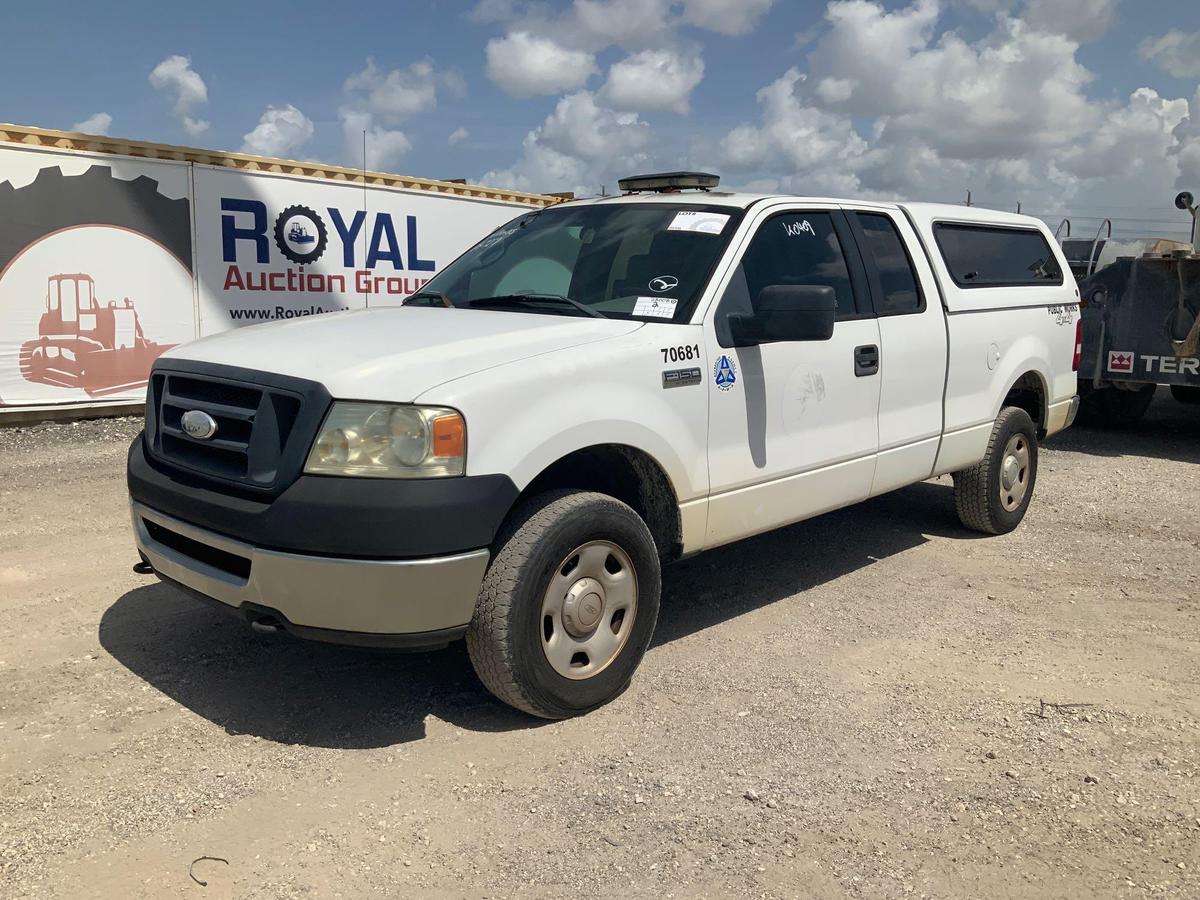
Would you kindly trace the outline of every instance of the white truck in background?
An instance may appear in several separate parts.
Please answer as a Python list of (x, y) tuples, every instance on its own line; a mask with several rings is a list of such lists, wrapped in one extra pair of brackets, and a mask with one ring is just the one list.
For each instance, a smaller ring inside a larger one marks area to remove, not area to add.
[(146, 570), (244, 616), (257, 628), (357, 644), (427, 647), (465, 636), (480, 680), (499, 698), (538, 717), (561, 718), (594, 709), (624, 691), (652, 638), (663, 564), (939, 475), (953, 472), (958, 515), (968, 528), (999, 535), (1018, 526), (1033, 496), (1040, 440), (1070, 425), (1078, 406), (1079, 298), (1067, 263), (1043, 222), (979, 208), (718, 193), (714, 175), (673, 173), (623, 180), (623, 196), (571, 202), (521, 215), (473, 247), (400, 308), (347, 313), (253, 327), (175, 348), (156, 363), (149, 387), (146, 428), (130, 449), (128, 476), (137, 545)]

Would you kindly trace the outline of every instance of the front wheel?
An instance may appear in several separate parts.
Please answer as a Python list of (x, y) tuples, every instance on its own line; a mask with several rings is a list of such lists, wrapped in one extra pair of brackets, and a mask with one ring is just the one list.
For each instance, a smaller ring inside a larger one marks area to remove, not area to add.
[(553, 491), (532, 498), (516, 510), (499, 536), (467, 635), (467, 649), (479, 679), (498, 699), (535, 716), (556, 720), (585, 713), (614, 699), (626, 689), (649, 644), (657, 619), (660, 595), (660, 564), (656, 545), (644, 521), (629, 506), (605, 494), (577, 491)]
[(1031, 500), (1037, 473), (1038, 451), (1036, 425), (1025, 410), (1015, 407), (1004, 407), (996, 420), (984, 459), (979, 464), (953, 474), (956, 508), (961, 523), (972, 530), (995, 535), (1012, 532), (1022, 520)]

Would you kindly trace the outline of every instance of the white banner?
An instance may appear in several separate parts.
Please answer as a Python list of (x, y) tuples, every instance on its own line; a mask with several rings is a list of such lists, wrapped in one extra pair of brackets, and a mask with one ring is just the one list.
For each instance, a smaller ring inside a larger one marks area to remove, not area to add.
[(484, 235), (530, 207), (526, 205), (411, 189), (398, 189), (179, 162), (137, 159), (106, 154), (35, 150), (0, 144), (0, 408), (141, 400), (151, 364), (166, 349), (189, 340), (242, 325), (348, 309), (396, 305)]
[(143, 397), (149, 365), (167, 348), (192, 339), (196, 333), (192, 268), (187, 164), (120, 159), (107, 155), (29, 151), (0, 146), (0, 407), (73, 403), (100, 403)]
[(196, 241), (200, 334), (205, 335), (234, 326), (344, 309), (397, 305), (481, 237), (529, 207), (415, 190), (399, 190), (195, 165)]

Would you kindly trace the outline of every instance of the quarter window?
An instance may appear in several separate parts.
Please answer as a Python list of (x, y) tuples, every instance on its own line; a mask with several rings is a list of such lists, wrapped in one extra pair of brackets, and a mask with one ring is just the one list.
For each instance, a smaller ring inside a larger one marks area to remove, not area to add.
[(1036, 229), (938, 223), (934, 230), (941, 254), (954, 281), (960, 287), (1039, 286), (1063, 284), (1063, 274), (1057, 259), (1042, 233)]
[(865, 244), (863, 248), (864, 254), (873, 263), (877, 280), (873, 276), (872, 283), (875, 294), (876, 312), (880, 315), (888, 315), (921, 312), (924, 308), (923, 296), (909, 256), (892, 219), (884, 214), (858, 213), (857, 218)]

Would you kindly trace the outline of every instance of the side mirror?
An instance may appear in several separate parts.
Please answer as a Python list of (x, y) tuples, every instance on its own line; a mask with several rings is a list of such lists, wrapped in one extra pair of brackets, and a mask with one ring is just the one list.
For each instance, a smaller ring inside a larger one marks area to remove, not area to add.
[(833, 334), (837, 308), (835, 291), (832, 287), (821, 285), (771, 285), (762, 289), (758, 295), (753, 314), (731, 314), (728, 318), (730, 333), (735, 346), (751, 346), (772, 342), (829, 340)]
[(1178, 194), (1175, 200), (1175, 205), (1179, 210), (1191, 211), (1194, 201), (1193, 195), (1189, 192), (1185, 191)]

